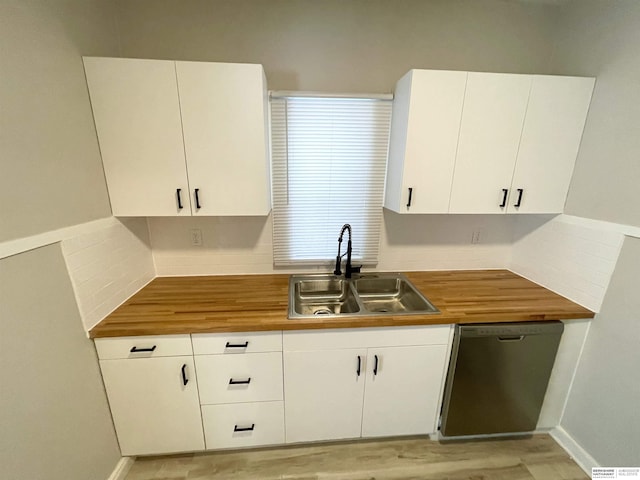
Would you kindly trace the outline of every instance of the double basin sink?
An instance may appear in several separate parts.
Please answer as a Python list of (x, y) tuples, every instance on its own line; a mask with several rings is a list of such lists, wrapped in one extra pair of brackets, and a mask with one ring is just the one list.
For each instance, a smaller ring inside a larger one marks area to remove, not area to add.
[(353, 278), (348, 279), (329, 274), (291, 275), (289, 282), (289, 318), (310, 318), (318, 316), (343, 317), (431, 314), (436, 314), (440, 311), (415, 288), (413, 284), (401, 273), (355, 273)]

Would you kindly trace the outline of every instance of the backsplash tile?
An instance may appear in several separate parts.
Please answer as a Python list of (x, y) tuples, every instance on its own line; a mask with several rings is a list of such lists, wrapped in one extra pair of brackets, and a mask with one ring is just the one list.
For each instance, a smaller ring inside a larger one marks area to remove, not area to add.
[[(151, 245), (157, 272), (159, 276), (282, 273), (319, 271), (326, 272), (333, 270), (332, 261), (324, 267), (274, 268), (272, 248), (272, 221), (270, 217), (235, 217), (149, 218)], [(375, 269), (379, 271), (402, 271), (421, 270), (505, 268), (509, 261), (514, 219), (508, 216), (489, 215), (400, 215), (385, 210), (381, 235), (379, 262)], [(202, 246), (191, 245), (191, 229), (199, 229), (202, 233)], [(481, 230), (480, 243), (471, 245), (471, 236), (474, 230)], [(354, 242), (357, 242), (357, 232), (354, 232)]]
[(132, 295), (155, 277), (155, 270), (150, 245), (146, 218), (122, 218), (89, 232), (62, 241), (62, 248), (84, 326), (88, 331)]
[(620, 231), (606, 230), (585, 220), (581, 225), (562, 216), (534, 215), (519, 215), (515, 224), (510, 269), (515, 272), (560, 294), (594, 311), (599, 311), (622, 245), (624, 234)]

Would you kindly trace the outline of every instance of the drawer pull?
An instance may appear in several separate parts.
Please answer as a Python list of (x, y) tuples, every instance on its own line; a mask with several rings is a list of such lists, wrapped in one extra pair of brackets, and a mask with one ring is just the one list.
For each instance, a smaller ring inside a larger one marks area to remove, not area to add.
[(133, 346), (130, 350), (130, 353), (148, 352), (152, 352), (155, 351), (156, 347), (156, 345), (151, 346), (153, 347), (147, 348), (138, 348), (137, 346)]
[(249, 384), (251, 381), (251, 377), (250, 377), (245, 380), (235, 380), (232, 378), (229, 379), (229, 385), (234, 385)]
[(374, 376), (376, 376), (378, 372), (378, 368), (379, 360), (377, 355), (374, 355), (374, 358), (375, 360), (373, 372)]
[(234, 428), (234, 432), (253, 431), (255, 426), (255, 424), (253, 424), (249, 427), (238, 427), (238, 425), (235, 425)]
[(186, 386), (189, 380), (186, 376), (186, 372), (187, 364), (183, 364), (182, 368), (181, 366), (181, 370), (183, 386)]
[(361, 357), (359, 354), (357, 357), (357, 373), (356, 371), (358, 378), (361, 374)]
[(233, 344), (229, 342), (226, 342), (225, 348), (247, 348), (249, 343), (248, 341), (243, 342), (245, 343), (239, 344)]

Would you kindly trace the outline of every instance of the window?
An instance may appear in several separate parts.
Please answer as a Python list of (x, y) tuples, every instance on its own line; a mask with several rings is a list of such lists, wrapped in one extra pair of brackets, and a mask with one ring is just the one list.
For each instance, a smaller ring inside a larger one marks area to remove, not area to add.
[(273, 228), (274, 261), (275, 265), (324, 265), (334, 261), (337, 251), (339, 233), (343, 224), (351, 223), (353, 234), (353, 261), (367, 265), (377, 264), (392, 101), (388, 99), (274, 95), (271, 100)]

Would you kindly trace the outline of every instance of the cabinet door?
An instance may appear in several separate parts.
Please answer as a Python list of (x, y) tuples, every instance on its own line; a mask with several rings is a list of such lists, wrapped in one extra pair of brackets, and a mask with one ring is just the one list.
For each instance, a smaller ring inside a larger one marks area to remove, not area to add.
[(450, 204), (450, 213), (502, 213), (506, 211), (507, 197), (504, 207), (500, 207), (504, 199), (503, 189), (510, 189), (527, 103), (532, 77), (527, 75), (480, 73), (469, 73), (467, 82)]
[[(94, 117), (111, 203), (112, 211), (115, 216), (171, 216), (191, 214), (189, 199), (180, 113), (175, 74), (175, 61), (84, 57), (84, 64)], [(181, 203), (177, 198), (181, 193)]]
[[(447, 213), (453, 175), (467, 76), (467, 72), (420, 70), (413, 70), (398, 82), (395, 92), (392, 120), (385, 206), (399, 213)], [(409, 203), (409, 191), (412, 199)]]
[(267, 215), (270, 210), (269, 175), (267, 143), (266, 86), (262, 65), (194, 62), (176, 62), (176, 66), (192, 205), (194, 215), (222, 216), (227, 215)]
[[(309, 441), (352, 438), (361, 437), (362, 406), (365, 378), (366, 349), (344, 349), (337, 350), (285, 352), (284, 357), (286, 443)], [(358, 363), (360, 363), (360, 373), (358, 376)]]
[[(100, 362), (104, 382), (122, 454), (126, 456), (204, 450), (204, 442), (198, 394), (193, 363), (193, 357), (189, 356), (156, 358), (105, 360)], [(183, 370), (188, 383), (184, 385)]]
[(395, 347), (369, 349), (367, 361), (368, 366), (362, 423), (362, 437), (424, 434), (436, 432), (440, 403), (440, 398), (448, 349), (448, 345), (431, 345), (429, 346)]
[(534, 76), (512, 185), (512, 193), (508, 209), (509, 213), (562, 213), (581, 139), (595, 80), (590, 78), (551, 76)]

